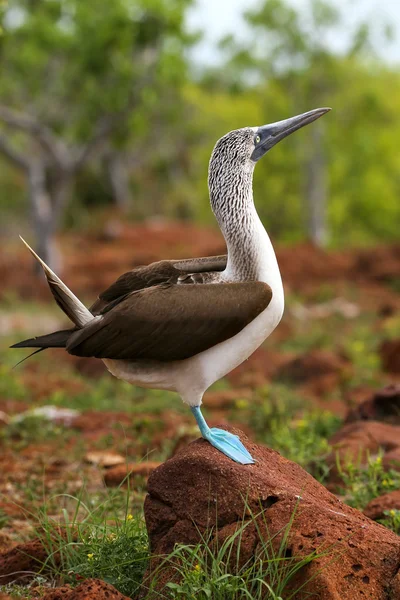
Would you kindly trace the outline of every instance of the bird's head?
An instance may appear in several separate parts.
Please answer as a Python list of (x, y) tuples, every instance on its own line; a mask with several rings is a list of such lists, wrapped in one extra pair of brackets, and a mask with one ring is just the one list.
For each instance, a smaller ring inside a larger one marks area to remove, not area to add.
[(318, 108), (302, 114), (274, 123), (258, 127), (247, 127), (231, 131), (218, 140), (211, 155), (209, 170), (209, 184), (211, 196), (221, 192), (226, 193), (226, 185), (233, 184), (237, 187), (242, 178), (243, 182), (251, 180), (255, 164), (263, 156), (277, 143), (292, 133), (317, 119), (330, 110), (330, 108)]

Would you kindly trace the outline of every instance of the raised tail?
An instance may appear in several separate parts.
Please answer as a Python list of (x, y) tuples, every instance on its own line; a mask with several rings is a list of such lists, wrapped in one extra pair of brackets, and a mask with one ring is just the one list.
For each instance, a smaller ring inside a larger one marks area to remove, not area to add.
[(20, 235), (20, 238), (25, 245), (42, 267), (51, 291), (58, 305), (73, 323), (80, 329), (94, 318), (92, 314), (62, 281), (34, 251)]
[(36, 259), (41, 265), (45, 274), (51, 291), (58, 305), (73, 323), (75, 327), (68, 330), (63, 330), (25, 340), (12, 345), (11, 348), (38, 348), (42, 350), (49, 348), (65, 348), (67, 342), (71, 334), (78, 329), (82, 328), (94, 318), (92, 314), (61, 280), (32, 249), (20, 235), (22, 241)]

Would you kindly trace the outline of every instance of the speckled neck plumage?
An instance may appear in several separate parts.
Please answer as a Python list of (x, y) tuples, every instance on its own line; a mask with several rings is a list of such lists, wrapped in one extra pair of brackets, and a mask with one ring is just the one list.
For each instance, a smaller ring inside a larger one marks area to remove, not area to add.
[(253, 178), (254, 164), (237, 164), (227, 168), (226, 162), (218, 153), (214, 152), (211, 158), (209, 169), (209, 189), (211, 206), (226, 241), (228, 253), (228, 263), (226, 271), (227, 279), (241, 281), (260, 280), (261, 262), (267, 258), (263, 255), (264, 245), (259, 237), (264, 235), (269, 242), (268, 237), (260, 221), (253, 202)]

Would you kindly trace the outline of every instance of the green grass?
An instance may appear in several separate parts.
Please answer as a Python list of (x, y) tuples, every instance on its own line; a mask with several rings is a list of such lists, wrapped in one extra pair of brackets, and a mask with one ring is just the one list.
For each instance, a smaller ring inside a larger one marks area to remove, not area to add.
[[(38, 511), (27, 514), (33, 524), (36, 536), (40, 538), (48, 556), (45, 562), (38, 565), (38, 573), (34, 580), (36, 584), (41, 584), (44, 591), (54, 584), (61, 585), (68, 583), (75, 586), (87, 578), (97, 577), (107, 582), (132, 599), (143, 588), (151, 593), (163, 568), (172, 566), (176, 571), (179, 581), (169, 583), (159, 598), (211, 600), (243, 599), (262, 600), (290, 600), (301, 589), (309, 583), (310, 579), (299, 586), (293, 586), (293, 580), (300, 570), (316, 558), (327, 554), (328, 550), (318, 553), (314, 552), (306, 556), (293, 556), (288, 546), (289, 535), (296, 516), (297, 505), (287, 524), (273, 535), (269, 535), (265, 512), (254, 515), (247, 510), (247, 518), (240, 523), (234, 534), (219, 542), (214, 530), (207, 531), (197, 545), (177, 545), (171, 554), (165, 557), (151, 582), (142, 580), (149, 562), (150, 551), (143, 515), (140, 510), (131, 514), (130, 509), (132, 501), (131, 492), (121, 487), (113, 491), (106, 490), (100, 495), (91, 495), (84, 488), (77, 498), (63, 493), (45, 501)], [(239, 561), (243, 536), (248, 527), (253, 527), (258, 542), (256, 552), (244, 565)], [(0, 591), (6, 592), (18, 598), (30, 598), (28, 586), (9, 585), (0, 587)], [(56, 500), (57, 510), (53, 507)]]
[(28, 414), (20, 419), (12, 419), (6, 427), (0, 429), (0, 442), (7, 444), (11, 444), (14, 450), (19, 450), (24, 448), (33, 443), (46, 442), (57, 439), (59, 445), (64, 443), (74, 435), (72, 430), (56, 424), (45, 417), (33, 414), (31, 415)]
[(393, 469), (385, 469), (382, 463), (382, 452), (375, 457), (368, 456), (366, 465), (355, 464), (351, 461), (347, 461), (342, 464), (338, 460), (337, 464), (339, 473), (343, 483), (339, 488), (339, 491), (343, 496), (344, 501), (351, 506), (362, 511), (370, 501), (386, 493), (400, 489), (400, 472)]
[[(304, 410), (305, 400), (290, 385), (280, 384), (272, 384), (256, 391), (252, 400), (237, 400), (237, 408), (240, 412), (240, 419), (248, 424), (254, 433), (256, 440), (278, 451), (285, 457), (298, 463), (320, 481), (325, 481), (329, 473), (329, 469), (325, 459), (331, 449), (327, 441), (341, 425), (341, 419), (329, 411), (321, 411), (316, 409)], [(239, 411), (236, 416), (239, 420)]]
[[(40, 505), (28, 517), (48, 550), (49, 558), (31, 586), (0, 586), (0, 591), (11, 593), (17, 598), (31, 598), (33, 585), (45, 586), (67, 582), (75, 585), (88, 577), (100, 577), (128, 596), (134, 596), (143, 584), (142, 578), (150, 556), (142, 512), (143, 490), (135, 479), (135, 491), (121, 487), (115, 490), (101, 489), (98, 482), (77, 494), (75, 483), (86, 477), (82, 464), (60, 481), (52, 481), (52, 495), (46, 496), (42, 464), (29, 473), (29, 482), (13, 482), (15, 496), (32, 499), (32, 505)], [(2, 340), (0, 351), (0, 397), (23, 401), (33, 406), (48, 404), (80, 410), (119, 411), (132, 415), (131, 424), (115, 427), (102, 437), (90, 442), (92, 448), (112, 448), (132, 458), (144, 447), (151, 446), (152, 438), (159, 435), (163, 427), (160, 415), (166, 409), (185, 415), (190, 413), (177, 395), (163, 391), (139, 389), (117, 380), (108, 374), (92, 379), (82, 376), (55, 351), (40, 355), (12, 370), (12, 366), (22, 357), (22, 353), (9, 350), (7, 346), (25, 335), (19, 334)], [(288, 550), (288, 537), (293, 520), (275, 536), (260, 535), (259, 551), (245, 566), (236, 561), (247, 526), (257, 527), (261, 519), (251, 520), (239, 526), (237, 532), (218, 546), (210, 541), (211, 532), (204, 534), (200, 544), (192, 546), (178, 545), (166, 560), (180, 574), (180, 580), (169, 585), (161, 598), (208, 600), (254, 599), (289, 600), (293, 594), (291, 586), (297, 573), (317, 556), (293, 557)], [(251, 428), (255, 440), (269, 446), (302, 466), (323, 483), (329, 471), (325, 457), (331, 450), (327, 440), (340, 426), (341, 420), (329, 411), (309, 409), (308, 401), (291, 383), (271, 383), (255, 391), (251, 400), (238, 398), (230, 416), (237, 422), (242, 422)], [(275, 350), (300, 354), (313, 350), (325, 349), (343, 352), (353, 369), (344, 375), (333, 395), (347, 392), (360, 385), (378, 387), (383, 380), (378, 352), (382, 340), (400, 335), (400, 320), (398, 315), (376, 322), (376, 315), (365, 312), (352, 321), (334, 314), (326, 319), (306, 321), (291, 319), (292, 334), (284, 340), (275, 342)], [(348, 504), (362, 510), (371, 499), (400, 487), (400, 474), (393, 470), (385, 471), (379, 456), (369, 459), (366, 466), (344, 464), (341, 469), (342, 481), (340, 492)], [(17, 452), (31, 444), (54, 441), (67, 442), (71, 433), (76, 436), (72, 457), (78, 464), (87, 449), (85, 440), (70, 429), (52, 423), (41, 417), (27, 417), (22, 421), (15, 421), (0, 430), (0, 443)], [(51, 390), (36, 400), (34, 389), (30, 390), (24, 379), (25, 367), (36, 361), (37, 377), (46, 377), (55, 372), (67, 381), (81, 385)], [(400, 535), (400, 511), (387, 511), (381, 523)], [(51, 306), (20, 303), (21, 310), (35, 316)], [(323, 302), (330, 299), (334, 290), (327, 286), (319, 291), (312, 302)], [(174, 440), (168, 442), (150, 458), (167, 458)], [(8, 528), (12, 519), (0, 512), (0, 527)], [(230, 386), (229, 380), (221, 380), (212, 389), (223, 390)], [(6, 311), (15, 311), (14, 299), (7, 299)], [(58, 551), (61, 558), (60, 565), (53, 560)], [(68, 485), (72, 495), (63, 493)], [(274, 347), (274, 337), (267, 343)]]
[(44, 501), (40, 509), (27, 515), (33, 526), (36, 535), (42, 542), (48, 556), (45, 562), (38, 566), (38, 572), (47, 586), (53, 582), (77, 585), (84, 579), (94, 577), (102, 579), (115, 587), (123, 594), (134, 596), (140, 586), (149, 556), (148, 541), (142, 511), (129, 512), (132, 499), (130, 491), (121, 486), (115, 490), (105, 490), (101, 493), (91, 494), (82, 489), (80, 495), (75, 497), (67, 494), (60, 494)]
[[(297, 505), (287, 524), (272, 536), (268, 532), (268, 525), (263, 510), (257, 515), (250, 513), (250, 518), (239, 524), (234, 534), (221, 541), (210, 531), (202, 535), (199, 543), (195, 545), (177, 545), (173, 553), (161, 563), (160, 569), (167, 566), (175, 571), (177, 580), (167, 583), (164, 597), (173, 599), (220, 600), (290, 600), (315, 578), (318, 572), (300, 585), (294, 583), (294, 579), (304, 567), (317, 558), (325, 555), (327, 550), (320, 553), (314, 552), (306, 556), (293, 556), (289, 546), (289, 537), (296, 515)], [(256, 541), (256, 551), (245, 563), (241, 556), (241, 544), (247, 528), (253, 528)], [(157, 571), (155, 577), (155, 585), (157, 580)]]
[(391, 530), (398, 535), (400, 535), (400, 510), (396, 509), (391, 509), (384, 512), (385, 517), (377, 521), (383, 525)]

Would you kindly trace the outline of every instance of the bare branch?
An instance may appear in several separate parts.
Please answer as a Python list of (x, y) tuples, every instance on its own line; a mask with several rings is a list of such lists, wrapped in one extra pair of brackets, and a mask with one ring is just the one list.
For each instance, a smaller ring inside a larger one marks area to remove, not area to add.
[(20, 168), (26, 171), (30, 168), (30, 162), (25, 155), (20, 153), (12, 146), (7, 138), (4, 134), (0, 133), (0, 152), (10, 161), (16, 165)]
[(98, 123), (92, 138), (82, 147), (78, 151), (77, 155), (73, 163), (73, 170), (79, 170), (90, 157), (91, 155), (95, 153), (102, 144), (112, 133), (118, 121), (122, 120), (122, 114), (120, 113), (117, 115), (109, 115), (101, 118)]
[(68, 168), (71, 162), (68, 149), (62, 141), (54, 135), (50, 129), (33, 117), (27, 114), (16, 111), (4, 105), (0, 105), (0, 119), (7, 125), (28, 133), (36, 139), (42, 147), (53, 159), (60, 167), (64, 169)]

